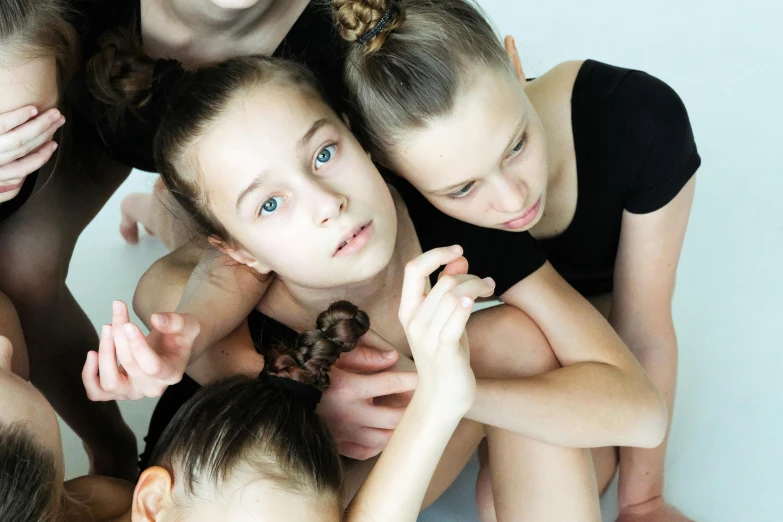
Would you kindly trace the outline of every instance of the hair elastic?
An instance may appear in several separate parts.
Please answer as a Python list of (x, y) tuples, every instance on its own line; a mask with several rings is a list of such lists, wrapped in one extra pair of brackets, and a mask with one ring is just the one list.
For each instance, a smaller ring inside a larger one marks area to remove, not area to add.
[(358, 44), (363, 44), (373, 39), (380, 33), (390, 20), (394, 6), (393, 0), (383, 15), (372, 29), (357, 39)]
[(263, 370), (259, 375), (259, 379), (263, 382), (276, 387), (280, 390), (290, 394), (296, 399), (300, 401), (310, 410), (314, 412), (322, 396), (322, 392), (313, 386), (298, 381), (270, 374)]

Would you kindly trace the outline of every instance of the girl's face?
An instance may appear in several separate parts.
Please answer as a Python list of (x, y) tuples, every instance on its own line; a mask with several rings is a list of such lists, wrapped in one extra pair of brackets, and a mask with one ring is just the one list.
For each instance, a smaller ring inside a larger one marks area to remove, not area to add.
[[(55, 58), (40, 58), (32, 59), (7, 55), (0, 51), (0, 113), (4, 113), (30, 105), (38, 108), (38, 115), (56, 106), (58, 101), (57, 70)], [(0, 204), (16, 197), (21, 189), (25, 177), (10, 179), (0, 179)]]
[(487, 70), (477, 73), (457, 97), (451, 115), (433, 121), (423, 128), (406, 132), (391, 154), (395, 171), (405, 178), (441, 211), (460, 220), (484, 227), (512, 231), (527, 231), (538, 222), (544, 210), (548, 173), (546, 140), (541, 122), (517, 79), (508, 73)]
[(395, 247), (397, 228), (396, 212), (390, 192), (371, 160), (336, 114), (316, 97), (304, 94), (299, 89), (271, 82), (238, 97), (196, 146), (195, 158), (210, 210), (235, 241), (222, 246), (231, 256), (261, 273), (273, 272), (288, 282), (307, 288), (328, 289), (366, 280), (378, 274), (389, 263)]

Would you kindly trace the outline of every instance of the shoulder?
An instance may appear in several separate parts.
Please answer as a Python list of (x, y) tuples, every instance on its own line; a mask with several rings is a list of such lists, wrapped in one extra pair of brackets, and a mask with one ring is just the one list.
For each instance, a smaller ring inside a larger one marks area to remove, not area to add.
[[(84, 476), (64, 482), (65, 488), (69, 495), (76, 501), (77, 505), (88, 511), (87, 519), (102, 520), (111, 520), (127, 512), (131, 507), (134, 489), (134, 485), (126, 481), (113, 478), (97, 476)], [(83, 515), (79, 520), (84, 520)]]

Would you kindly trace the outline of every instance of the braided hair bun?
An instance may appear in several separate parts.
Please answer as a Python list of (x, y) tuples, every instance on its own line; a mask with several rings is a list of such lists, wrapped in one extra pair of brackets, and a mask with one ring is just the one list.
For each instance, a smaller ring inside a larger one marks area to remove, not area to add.
[(370, 324), (367, 314), (348, 301), (338, 301), (330, 305), (328, 309), (320, 314), (316, 323), (317, 329), (301, 333), (294, 346), (279, 345), (265, 353), (266, 361), (264, 371), (271, 375), (287, 378), (313, 386), (324, 392), (329, 386), (328, 372), (341, 354), (352, 350), (360, 337), (368, 331)]

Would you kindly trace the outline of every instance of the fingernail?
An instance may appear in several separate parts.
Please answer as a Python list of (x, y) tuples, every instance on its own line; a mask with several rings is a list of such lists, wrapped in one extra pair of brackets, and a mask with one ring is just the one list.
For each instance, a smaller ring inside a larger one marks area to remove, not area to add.
[(55, 141), (52, 146), (52, 152), (54, 152), (58, 147), (58, 145)]
[(165, 327), (168, 323), (168, 319), (165, 315), (159, 314), (154, 314), (155, 319), (159, 324), (161, 326)]
[(494, 287), (496, 284), (494, 280), (490, 277), (488, 277), (484, 278), (484, 280), (487, 284)]
[(121, 308), (121, 303), (118, 301), (113, 301), (112, 306), (113, 312), (117, 313), (121, 312), (122, 306)]
[(60, 112), (55, 110), (52, 114), (51, 112), (50, 118), (52, 121), (56, 121), (57, 120), (62, 116)]
[(131, 336), (135, 335), (135, 330), (132, 325), (133, 324), (127, 323), (123, 325), (123, 330), (126, 336)]
[(33, 107), (30, 111), (30, 115), (32, 116), (36, 116), (38, 112), (37, 109), (38, 108)]
[(459, 245), (454, 245), (448, 248), (455, 253), (462, 253), (462, 247)]
[(101, 334), (103, 338), (109, 337), (111, 334), (111, 329), (110, 325), (102, 325)]
[(463, 308), (468, 308), (472, 307), (473, 303), (473, 300), (467, 297), (462, 297), (461, 300), (461, 304)]
[(382, 352), (384, 358), (390, 359), (395, 357), (396, 353), (395, 351), (389, 350), (390, 351), (386, 351)]

